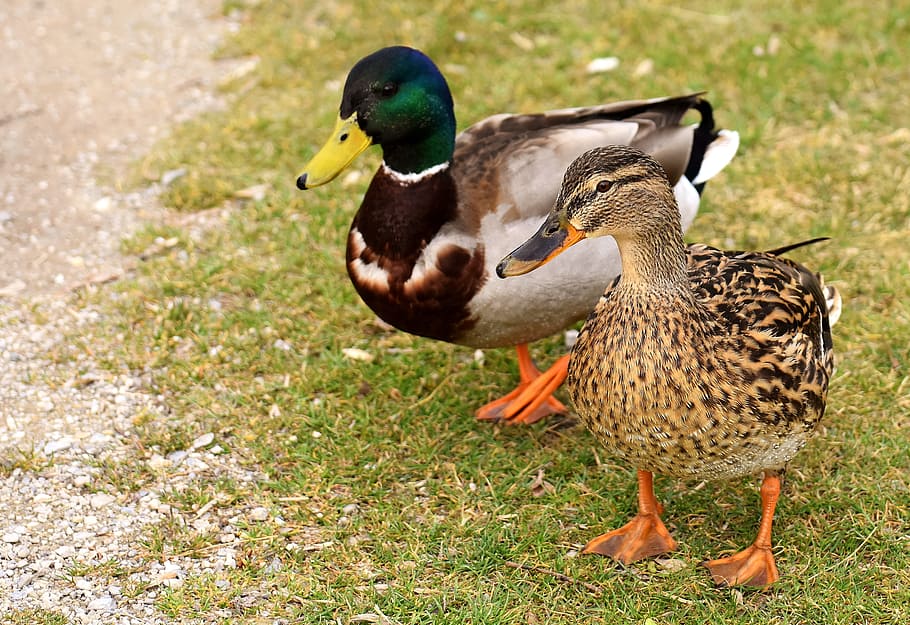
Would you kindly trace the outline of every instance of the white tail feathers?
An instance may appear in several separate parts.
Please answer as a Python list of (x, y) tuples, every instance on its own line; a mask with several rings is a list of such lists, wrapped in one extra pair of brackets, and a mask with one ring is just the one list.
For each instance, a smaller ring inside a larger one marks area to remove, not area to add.
[(740, 139), (738, 132), (724, 129), (718, 132), (718, 137), (709, 144), (703, 159), (700, 169), (692, 182), (697, 185), (705, 182), (713, 177), (726, 167), (734, 157), (738, 150)]
[(836, 287), (829, 285), (823, 285), (823, 292), (825, 299), (828, 312), (829, 324), (830, 326), (834, 326), (840, 318), (842, 310), (842, 298)]
[(680, 212), (681, 224), (683, 232), (687, 231), (692, 224), (697, 214), (700, 203), (700, 195), (694, 186), (685, 176), (681, 176), (674, 188), (674, 192)]

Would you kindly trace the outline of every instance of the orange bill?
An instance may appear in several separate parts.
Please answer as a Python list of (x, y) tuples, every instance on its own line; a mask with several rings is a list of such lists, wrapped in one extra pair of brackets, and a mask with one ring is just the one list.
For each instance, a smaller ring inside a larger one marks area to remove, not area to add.
[(586, 236), (585, 232), (576, 228), (557, 214), (551, 214), (534, 235), (504, 258), (500, 262), (497, 267), (497, 275), (502, 278), (523, 275), (545, 264)]

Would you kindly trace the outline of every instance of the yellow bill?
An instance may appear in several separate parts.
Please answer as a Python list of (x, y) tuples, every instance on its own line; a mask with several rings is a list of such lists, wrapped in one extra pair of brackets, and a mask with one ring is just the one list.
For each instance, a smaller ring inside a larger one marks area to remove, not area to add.
[(325, 144), (306, 166), (297, 180), (297, 187), (303, 190), (308, 189), (328, 183), (336, 177), (362, 152), (372, 144), (372, 139), (361, 130), (356, 121), (356, 112), (346, 119), (339, 117), (332, 134)]

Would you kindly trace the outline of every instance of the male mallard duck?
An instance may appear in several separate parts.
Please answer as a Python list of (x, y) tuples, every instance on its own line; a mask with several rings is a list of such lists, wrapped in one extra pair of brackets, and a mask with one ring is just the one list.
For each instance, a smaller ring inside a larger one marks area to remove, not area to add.
[(839, 295), (806, 268), (778, 255), (796, 246), (768, 252), (731, 252), (700, 245), (685, 247), (674, 194), (659, 163), (640, 151), (626, 146), (608, 146), (587, 152), (568, 168), (553, 210), (536, 234), (497, 267), (501, 277), (528, 272), (582, 239), (610, 235), (617, 241), (622, 263), (621, 275), (608, 287), (582, 329), (569, 358), (567, 388), (579, 414), (599, 441), (638, 468), (639, 514), (626, 526), (593, 539), (584, 549), (627, 563), (675, 549), (676, 544), (659, 517), (661, 509), (653, 493), (652, 472), (679, 477), (705, 479), (729, 478), (763, 471), (761, 524), (753, 545), (739, 554), (705, 563), (717, 583), (765, 586), (779, 578), (771, 551), (771, 524), (779, 492), (781, 471), (812, 434), (823, 415), (833, 360), (830, 326), (839, 310)]
[[(528, 424), (548, 414), (564, 412), (566, 408), (550, 395), (565, 379), (567, 356), (542, 375), (530, 360), (526, 344), (557, 332), (587, 316), (609, 279), (619, 272), (619, 259), (613, 241), (601, 241), (522, 281), (503, 282), (493, 277), (497, 260), (533, 233), (555, 200), (562, 172), (575, 157), (590, 148), (611, 143), (633, 144), (655, 155), (667, 170), (679, 196), (683, 226), (688, 227), (697, 212), (699, 197), (696, 187), (722, 169), (736, 153), (738, 134), (714, 129), (711, 106), (698, 95), (624, 102), (526, 115), (494, 115), (456, 135), (452, 97), (443, 75), (425, 54), (406, 47), (383, 48), (359, 61), (347, 76), (335, 131), (296, 181), (301, 190), (329, 183), (372, 143), (381, 145), (384, 157), (353, 220), (347, 243), (347, 271), (359, 295), (380, 318), (399, 329), (417, 335), (473, 347), (517, 346), (521, 378), (518, 389), (476, 411), (478, 418), (507, 418)], [(698, 126), (680, 126), (680, 119), (692, 108), (701, 113)], [(557, 293), (556, 284), (572, 287)]]

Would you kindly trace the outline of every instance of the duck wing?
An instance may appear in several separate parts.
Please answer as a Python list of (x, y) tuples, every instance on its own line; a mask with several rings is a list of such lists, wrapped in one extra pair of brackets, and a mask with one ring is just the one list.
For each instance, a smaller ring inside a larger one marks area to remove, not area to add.
[[(574, 159), (587, 150), (606, 144), (632, 144), (660, 160), (673, 186), (685, 175), (695, 182), (701, 170), (709, 168), (705, 158), (713, 142), (736, 134), (715, 130), (711, 105), (697, 93), (684, 96), (619, 102), (595, 106), (555, 110), (536, 114), (519, 115), (499, 114), (485, 119), (464, 130), (456, 139), (453, 174), (459, 187), (460, 204), (470, 211), (506, 210), (503, 219), (545, 216), (550, 209), (559, 189), (564, 171)], [(710, 168), (715, 174), (732, 158), (739, 141), (726, 141), (725, 155), (712, 161)], [(693, 108), (702, 115), (699, 125), (680, 126), (681, 119)], [(481, 219), (484, 214), (473, 214), (474, 219)]]
[(817, 365), (829, 375), (833, 369), (832, 315), (839, 312), (840, 298), (835, 289), (824, 284), (822, 277), (798, 263), (778, 255), (787, 251), (822, 239), (816, 239), (766, 252), (724, 251), (698, 244), (688, 246), (688, 265), (690, 280), (698, 296), (707, 307), (717, 313), (724, 324), (734, 331), (752, 336), (760, 347), (766, 337), (781, 337), (801, 344), (807, 370), (815, 371)]

